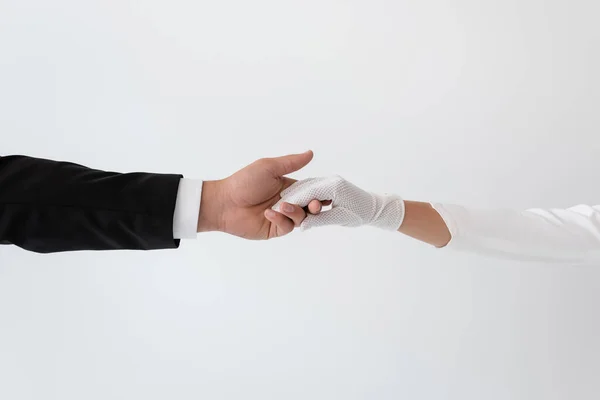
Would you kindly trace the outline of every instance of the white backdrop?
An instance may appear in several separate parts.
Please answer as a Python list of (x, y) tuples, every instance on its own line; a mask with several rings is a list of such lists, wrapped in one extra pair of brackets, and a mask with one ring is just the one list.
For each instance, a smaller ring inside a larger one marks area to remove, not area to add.
[[(313, 149), (317, 157), (298, 177), (336, 173), (372, 191), (392, 191), (410, 199), (443, 201), (485, 207), (548, 207), (600, 202), (598, 186), (600, 143), (600, 28), (596, 22), (600, 6), (594, 0), (468, 0), (354, 1), (332, 0), (277, 1), (0, 0), (0, 152), (69, 160), (105, 170), (171, 172), (207, 179), (224, 177), (257, 158)], [(174, 251), (57, 254), (44, 256), (0, 246), (0, 399), (261, 399), (597, 399), (600, 388), (599, 269), (509, 263), (433, 249), (403, 237), (373, 230), (326, 228), (267, 242), (250, 242), (220, 234), (206, 234)]]

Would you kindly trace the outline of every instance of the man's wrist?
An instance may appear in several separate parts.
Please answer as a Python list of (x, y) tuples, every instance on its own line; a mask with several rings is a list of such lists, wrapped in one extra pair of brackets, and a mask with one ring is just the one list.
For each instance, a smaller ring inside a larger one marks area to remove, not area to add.
[(223, 226), (222, 219), (223, 198), (221, 181), (203, 181), (202, 194), (198, 219), (197, 232), (221, 231)]

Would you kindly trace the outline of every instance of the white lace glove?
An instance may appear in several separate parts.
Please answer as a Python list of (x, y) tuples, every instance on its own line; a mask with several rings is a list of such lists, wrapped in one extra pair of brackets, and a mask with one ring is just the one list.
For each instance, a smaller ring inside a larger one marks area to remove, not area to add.
[(405, 208), (403, 199), (393, 195), (378, 195), (367, 192), (338, 176), (314, 178), (298, 181), (281, 193), (282, 199), (272, 207), (277, 212), (283, 202), (305, 207), (313, 200), (332, 200), (332, 208), (317, 215), (308, 214), (301, 226), (302, 230), (320, 226), (333, 225), (352, 227), (367, 225), (389, 230), (398, 230), (403, 221)]

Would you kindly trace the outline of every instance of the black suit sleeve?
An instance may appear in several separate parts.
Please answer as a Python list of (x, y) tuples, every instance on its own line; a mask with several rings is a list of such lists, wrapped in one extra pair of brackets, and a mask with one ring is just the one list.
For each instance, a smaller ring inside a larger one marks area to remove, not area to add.
[(173, 239), (173, 219), (178, 187), (181, 175), (138, 173), (122, 174), (91, 169), (77, 164), (40, 159), (23, 156), (0, 156), (0, 244), (12, 244), (27, 250), (42, 253), (82, 250), (105, 250), (128, 249), (147, 250), (179, 247), (179, 240)]

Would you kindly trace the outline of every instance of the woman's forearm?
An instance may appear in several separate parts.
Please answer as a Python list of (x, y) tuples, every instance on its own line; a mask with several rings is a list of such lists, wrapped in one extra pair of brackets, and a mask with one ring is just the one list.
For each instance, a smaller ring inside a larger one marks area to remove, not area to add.
[(451, 241), (451, 234), (448, 227), (439, 213), (433, 207), (430, 203), (411, 201), (405, 201), (405, 215), (401, 226), (398, 231), (413, 238), (432, 245), (436, 247), (444, 247)]
[(600, 260), (600, 206), (581, 205), (567, 209), (532, 209), (523, 211), (513, 210), (490, 210), (470, 209), (461, 206), (423, 203), (407, 201), (405, 218), (399, 231), (412, 237), (438, 247), (446, 247), (492, 256), (520, 260), (577, 263)]
[[(332, 225), (356, 227), (365, 225), (402, 233), (437, 247), (445, 247), (504, 258), (552, 262), (581, 263), (591, 261), (600, 261), (600, 206), (581, 205), (567, 209), (532, 209), (523, 211), (495, 209), (488, 210), (472, 209), (456, 205), (432, 204), (404, 200), (399, 196), (392, 194), (377, 194), (366, 191), (338, 176), (313, 178), (297, 182), (282, 193), (280, 203), (286, 202), (308, 208), (310, 213), (302, 223), (304, 229)], [(332, 209), (320, 214), (320, 201), (332, 201)]]

